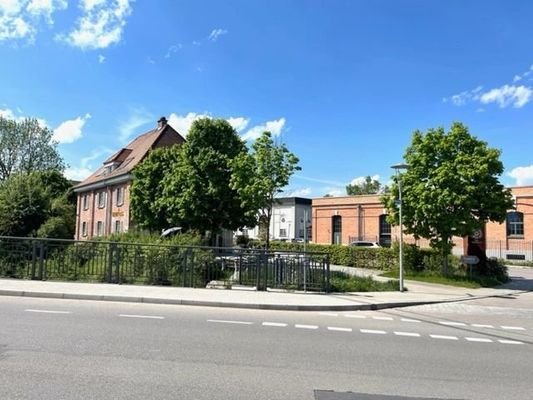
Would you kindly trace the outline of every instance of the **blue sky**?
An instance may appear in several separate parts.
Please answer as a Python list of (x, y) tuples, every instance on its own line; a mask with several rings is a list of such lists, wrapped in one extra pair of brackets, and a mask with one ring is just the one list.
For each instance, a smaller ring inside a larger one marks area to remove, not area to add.
[(400, 161), (414, 131), (461, 121), (469, 126), (472, 133), (500, 150), (506, 170), (501, 180), (507, 185), (533, 184), (533, 22), (533, 2), (518, 0), (493, 1), (315, 0), (227, 0), (223, 1), (129, 0), (0, 0), (0, 114), (12, 118), (34, 117), (53, 130), (61, 152), (69, 166), (66, 174), (79, 180), (98, 167), (105, 158), (134, 137), (155, 126), (157, 119), (164, 114), (184, 136), (193, 120), (202, 115), (227, 118), (249, 143), (264, 129), (272, 130), (300, 158), (302, 170), (294, 176), (284, 194), (317, 197), (327, 194), (343, 195), (345, 185), (366, 175), (377, 176), (384, 184), (393, 173), (389, 166)]

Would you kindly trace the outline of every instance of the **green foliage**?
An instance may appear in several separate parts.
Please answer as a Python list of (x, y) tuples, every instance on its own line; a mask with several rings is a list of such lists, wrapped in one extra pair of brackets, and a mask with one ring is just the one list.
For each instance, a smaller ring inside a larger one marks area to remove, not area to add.
[[(183, 152), (181, 146), (175, 145), (168, 147), (160, 148), (152, 150), (142, 162), (136, 166), (133, 172), (134, 176), (133, 182), (130, 190), (132, 218), (139, 227), (152, 231), (159, 232), (166, 228), (174, 226), (180, 226), (179, 216), (177, 210), (169, 209), (166, 205), (172, 202), (165, 198), (165, 189), (164, 182), (166, 177), (171, 171), (178, 170), (183, 161)], [(175, 179), (174, 182), (179, 183), (179, 179)], [(174, 191), (179, 191), (178, 187)]]
[(39, 171), (55, 171), (62, 172), (65, 166), (63, 161), (57, 150), (57, 143), (52, 140), (53, 133), (49, 129), (41, 127), (36, 119), (26, 119), (22, 121), (17, 121), (6, 119), (0, 116), (0, 182), (6, 180), (13, 175), (18, 174), (27, 174)]
[[(271, 132), (264, 132), (252, 145), (252, 153), (242, 152), (236, 158), (233, 165), (233, 174), (231, 178), (231, 188), (236, 190), (240, 197), (241, 204), (246, 211), (249, 219), (255, 222), (247, 226), (254, 226), (260, 223), (269, 228), (272, 215), (272, 207), (275, 202), (275, 198), (289, 182), (290, 178), (294, 172), (301, 169), (298, 165), (299, 159), (289, 151), (285, 144), (278, 144), (274, 143)], [(267, 249), (269, 246), (269, 230), (267, 228), (265, 232)]]
[(235, 230), (241, 227), (254, 224), (249, 212), (244, 209), (236, 189), (231, 187), (230, 182), (235, 159), (247, 151), (243, 142), (228, 122), (222, 119), (214, 119), (205, 118), (194, 121), (187, 137), (187, 142), (183, 145), (182, 156), (179, 162), (174, 163), (165, 175), (162, 182), (164, 188), (162, 197), (160, 201), (172, 220), (178, 220), (181, 226), (199, 231), (203, 233), (210, 231), (213, 235), (224, 229)]
[[(500, 151), (489, 147), (486, 143), (469, 134), (467, 127), (460, 123), (454, 123), (448, 133), (443, 128), (431, 129), (424, 133), (417, 130), (413, 135), (412, 142), (403, 156), (409, 168), (401, 176), (403, 199), (403, 222), (406, 233), (419, 237), (429, 239), (432, 247), (438, 249), (444, 255), (449, 254), (453, 245), (450, 239), (454, 236), (466, 236), (479, 229), (488, 221), (504, 222), (507, 210), (513, 207), (511, 194), (498, 180), (503, 171), (503, 163), (499, 160)], [(397, 207), (395, 202), (398, 194), (398, 179), (394, 176), (394, 183), (390, 191), (382, 200), (388, 210), (391, 223), (398, 224), (399, 220)], [(442, 268), (446, 272), (447, 262), (445, 257)]]
[(399, 282), (392, 280), (384, 282), (375, 281), (370, 277), (364, 277), (352, 276), (346, 273), (332, 270), (330, 278), (330, 288), (332, 292), (366, 292), (389, 291), (399, 291)]
[(374, 179), (370, 176), (366, 176), (364, 182), (357, 184), (359, 183), (350, 184), (346, 186), (346, 191), (347, 195), (355, 195), (376, 194), (382, 191), (386, 191), (387, 187), (382, 185), (379, 181)]

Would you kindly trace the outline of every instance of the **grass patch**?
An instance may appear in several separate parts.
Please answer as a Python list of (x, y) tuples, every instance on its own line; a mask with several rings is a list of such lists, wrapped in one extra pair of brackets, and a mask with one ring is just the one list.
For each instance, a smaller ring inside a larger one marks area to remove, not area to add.
[(376, 281), (370, 277), (359, 277), (350, 275), (340, 271), (332, 271), (330, 278), (330, 290), (333, 292), (366, 292), (389, 291), (399, 291), (399, 282), (394, 280), (383, 282)]
[[(442, 276), (434, 273), (420, 272), (412, 272), (406, 271), (404, 278), (406, 279), (423, 282), (440, 284), (453, 286), (469, 288), (493, 287), (503, 283), (492, 277), (487, 277), (483, 276), (479, 277), (470, 277), (459, 275)], [(394, 278), (399, 278), (399, 270), (392, 270), (382, 274), (382, 276)]]

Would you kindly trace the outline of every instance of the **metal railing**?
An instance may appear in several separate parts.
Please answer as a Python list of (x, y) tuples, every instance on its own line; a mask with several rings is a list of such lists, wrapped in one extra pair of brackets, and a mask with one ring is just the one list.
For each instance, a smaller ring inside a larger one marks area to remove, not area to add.
[(187, 287), (204, 287), (213, 281), (222, 282), (228, 285), (238, 285), (253, 286), (260, 290), (268, 288), (277, 288), (299, 290), (329, 291), (329, 255), (325, 253), (306, 252), (271, 251), (252, 249), (181, 246), (162, 244), (149, 244), (96, 241), (79, 241), (55, 239), (0, 237), (0, 277), (7, 277), (23, 279), (80, 281), (174, 286)]

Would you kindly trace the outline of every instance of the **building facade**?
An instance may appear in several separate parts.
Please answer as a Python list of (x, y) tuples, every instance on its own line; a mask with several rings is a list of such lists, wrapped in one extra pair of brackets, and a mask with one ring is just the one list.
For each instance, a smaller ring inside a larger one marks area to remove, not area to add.
[[(269, 235), (271, 240), (300, 241), (305, 239), (305, 229), (308, 228), (308, 239), (310, 240), (311, 211), (312, 201), (311, 199), (296, 197), (288, 197), (286, 198), (278, 198), (272, 209), (272, 215), (269, 230)], [(259, 239), (259, 227), (253, 227), (236, 233), (239, 234), (244, 234), (252, 239)]]
[(186, 140), (167, 123), (166, 118), (162, 117), (158, 122), (157, 127), (141, 135), (107, 159), (100, 168), (87, 178), (75, 186), (74, 190), (77, 195), (76, 229), (75, 234), (75, 240), (88, 240), (96, 237), (109, 235), (113, 233), (125, 232), (132, 227), (132, 223), (130, 211), (130, 189), (133, 178), (132, 169), (141, 162), (152, 149), (181, 144)]
[[(386, 223), (387, 211), (381, 202), (379, 195), (361, 195), (359, 196), (331, 197), (317, 198), (312, 200), (312, 230), (313, 242), (321, 244), (340, 244), (347, 245), (352, 242), (358, 240), (374, 241), (386, 246), (399, 238), (399, 228)], [(485, 232), (487, 255), (504, 259), (527, 260), (533, 260), (533, 186), (510, 187), (515, 201), (515, 209), (508, 211), (506, 221), (501, 224), (491, 222), (486, 225)], [(463, 254), (466, 250), (466, 239), (454, 236), (454, 254)], [(430, 246), (426, 240), (416, 240), (408, 235), (403, 235), (406, 243), (416, 243), (423, 247)]]

